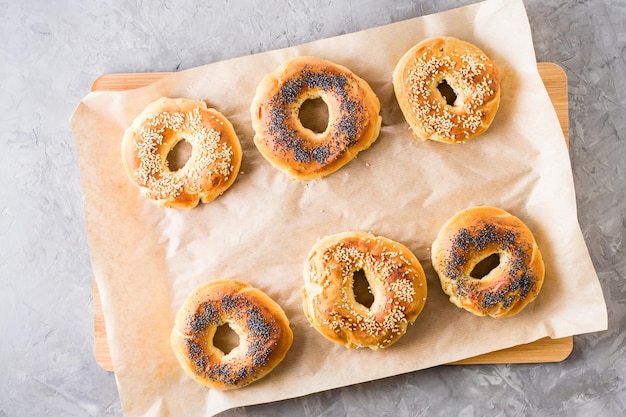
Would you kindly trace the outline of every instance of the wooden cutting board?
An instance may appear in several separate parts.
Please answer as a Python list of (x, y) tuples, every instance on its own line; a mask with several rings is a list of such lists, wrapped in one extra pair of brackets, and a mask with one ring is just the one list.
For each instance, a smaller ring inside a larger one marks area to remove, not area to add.
[[(534, 363), (557, 362), (564, 360), (569, 356), (573, 348), (573, 336), (558, 339), (544, 338), (528, 344), (521, 345), (498, 351), (492, 352), (455, 362), (452, 364), (486, 364), (509, 363)], [(558, 65), (551, 63), (539, 63), (538, 68), (560, 122), (566, 142), (568, 142), (568, 105), (567, 78), (565, 73)], [(140, 73), (136, 74), (111, 74), (103, 75), (96, 79), (92, 86), (92, 91), (121, 91), (145, 86), (162, 78), (170, 73)], [(110, 354), (103, 312), (96, 279), (93, 281), (94, 301), (94, 345), (95, 357), (100, 366), (106, 370), (113, 371), (113, 365)]]

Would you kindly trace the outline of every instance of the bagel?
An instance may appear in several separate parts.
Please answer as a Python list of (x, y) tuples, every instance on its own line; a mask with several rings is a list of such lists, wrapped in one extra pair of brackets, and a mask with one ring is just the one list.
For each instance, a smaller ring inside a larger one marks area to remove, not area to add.
[[(423, 269), (415, 255), (403, 245), (386, 238), (361, 231), (349, 231), (321, 238), (311, 249), (304, 266), (302, 296), (304, 312), (311, 325), (328, 340), (348, 348), (368, 347), (373, 350), (385, 349), (399, 340), (405, 333), (409, 324), (413, 323), (421, 312), (426, 301), (427, 285)], [(354, 276), (357, 271), (363, 271), (374, 298), (373, 303), (368, 307), (356, 300), (354, 288)]]
[[(461, 211), (450, 218), (442, 227), (432, 245), (432, 264), (439, 277), (443, 291), (447, 294), (452, 303), (478, 316), (490, 316), (495, 318), (512, 316), (518, 313), (539, 294), (543, 284), (545, 271), (543, 259), (532, 232), (520, 219), (501, 209), (487, 206), (478, 206)], [(480, 262), (491, 257), (495, 259), (486, 275), (475, 273), (475, 269)]]
[[(218, 390), (230, 390), (243, 387), (265, 376), (281, 362), (291, 347), (293, 336), (287, 317), (281, 307), (266, 294), (246, 283), (235, 280), (216, 280), (203, 285), (192, 292), (177, 313), (170, 339), (172, 349), (183, 370), (195, 381), (210, 388)], [(218, 327), (225, 324), (229, 325), (239, 336), (239, 345), (226, 354), (213, 344), (213, 339)]]
[[(200, 201), (207, 203), (213, 200), (231, 186), (236, 178), (240, 167), (242, 156), (241, 146), (233, 127), (226, 117), (214, 109), (209, 109), (205, 102), (181, 98), (173, 99), (164, 97), (149, 104), (137, 117), (125, 132), (122, 142), (122, 160), (125, 171), (133, 185), (139, 188), (142, 194), (157, 206), (169, 208), (188, 209), (196, 207)], [(184, 166), (174, 171), (169, 169), (167, 156), (178, 143), (184, 140), (191, 144), (191, 155)]]
[[(500, 103), (500, 73), (497, 65), (473, 44), (450, 37), (438, 37), (422, 41), (407, 51), (396, 65), (393, 74), (393, 84), (396, 97), (405, 118), (416, 137), (422, 140), (432, 140), (452, 144), (470, 141), (486, 131), (494, 119)], [(445, 98), (449, 95), (456, 99), (451, 103)], [(441, 92), (447, 86), (453, 93)]]
[[(293, 179), (302, 180), (319, 179), (336, 171), (354, 158), (358, 152), (368, 148), (378, 137), (381, 125), (380, 102), (368, 84), (345, 67), (317, 57), (303, 56), (288, 60), (263, 78), (259, 84), (251, 108), (252, 125), (255, 131), (254, 142), (259, 151), (273, 166)], [(328, 105), (329, 121), (325, 130), (318, 134), (303, 126), (299, 116), (300, 107), (306, 100), (320, 98)]]

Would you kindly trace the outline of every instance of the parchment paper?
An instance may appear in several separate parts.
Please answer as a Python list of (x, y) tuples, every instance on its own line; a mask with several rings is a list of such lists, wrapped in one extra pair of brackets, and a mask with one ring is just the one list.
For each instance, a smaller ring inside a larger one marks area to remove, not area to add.
[[(425, 368), (532, 341), (546, 336), (559, 337), (607, 329), (606, 309), (600, 287), (577, 222), (575, 194), (566, 145), (555, 114), (537, 70), (530, 29), (522, 1), (490, 0), (474, 5), (304, 45), (216, 63), (177, 73), (145, 88), (126, 92), (93, 92), (83, 99), (72, 118), (81, 171), (89, 244), (94, 273), (99, 283), (112, 358), (124, 412), (128, 416), (210, 415), (232, 407), (279, 400)], [(318, 182), (300, 182), (288, 179), (265, 161), (253, 146), (249, 107), (259, 80), (290, 56), (317, 55), (346, 66), (368, 81), (381, 100), (383, 127), (378, 142), (339, 171)], [(349, 350), (324, 340), (305, 320), (300, 301), (301, 273), (305, 256), (318, 237), (356, 228), (392, 238), (408, 246), (420, 259), (428, 277), (429, 295), (424, 312), (398, 343), (385, 351)], [(148, 103), (162, 96), (202, 99), (228, 116), (242, 141), (244, 157), (238, 180), (222, 197), (191, 211), (161, 210), (143, 198), (127, 179), (121, 165), (120, 144), (124, 130)], [(262, 289), (285, 308), (296, 339), (285, 360), (270, 375), (243, 389), (227, 392), (209, 391), (184, 375), (169, 347), (169, 336), (175, 313), (191, 290), (202, 283), (219, 278), (238, 278)], [(453, 306), (442, 292), (430, 262), (430, 246), (442, 224), (460, 209), (483, 204), (500, 207), (520, 217), (533, 230), (546, 262), (546, 281), (538, 298), (516, 317), (498, 320), (476, 317)], [(462, 146), (413, 140), (393, 95), (391, 76), (395, 64), (406, 50), (426, 37), (450, 35), (473, 42), (498, 63), (503, 74), (501, 107), (488, 133)]]

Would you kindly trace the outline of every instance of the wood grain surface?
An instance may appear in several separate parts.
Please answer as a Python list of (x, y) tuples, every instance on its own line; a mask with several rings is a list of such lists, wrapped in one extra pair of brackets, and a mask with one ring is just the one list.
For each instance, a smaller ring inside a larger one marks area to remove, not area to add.
[[(484, 354), (452, 363), (453, 364), (488, 364), (511, 363), (535, 363), (558, 362), (567, 358), (573, 350), (573, 336), (557, 339), (543, 338), (534, 342)], [(558, 117), (566, 142), (568, 142), (568, 105), (567, 78), (565, 72), (558, 65), (551, 63), (539, 63), (538, 68)], [(169, 73), (139, 73), (135, 74), (109, 74), (103, 75), (96, 79), (92, 86), (92, 91), (120, 91), (143, 87), (164, 77)], [(109, 348), (104, 317), (96, 278), (93, 282), (94, 332), (94, 351), (96, 360), (102, 368), (110, 371), (114, 370)]]

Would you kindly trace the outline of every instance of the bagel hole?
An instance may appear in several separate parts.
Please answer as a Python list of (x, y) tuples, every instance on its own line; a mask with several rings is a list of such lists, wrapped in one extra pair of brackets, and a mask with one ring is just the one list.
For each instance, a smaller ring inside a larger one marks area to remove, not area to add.
[(213, 338), (213, 345), (220, 350), (226, 355), (228, 354), (240, 344), (240, 339), (238, 334), (227, 324), (223, 324), (217, 327), (215, 334)]
[(449, 85), (445, 79), (444, 79), (436, 86), (441, 95), (445, 100), (447, 105), (454, 106), (457, 99), (457, 96), (453, 88)]
[(324, 132), (327, 129), (329, 121), (329, 113), (328, 106), (324, 100), (320, 98), (313, 99), (308, 99), (303, 102), (299, 110), (299, 118), (302, 126), (316, 133)]
[(192, 150), (192, 145), (186, 140), (182, 139), (171, 149), (167, 156), (168, 168), (172, 171), (176, 171), (185, 166), (185, 165), (191, 156)]
[(374, 296), (371, 290), (371, 288), (364, 271), (362, 270), (356, 270), (353, 275), (353, 291), (356, 302), (364, 306), (369, 309), (372, 305), (374, 301)]
[(477, 279), (481, 279), (489, 274), (493, 270), (499, 266), (500, 262), (500, 256), (498, 253), (494, 253), (483, 259), (476, 264), (470, 273), (470, 277)]

